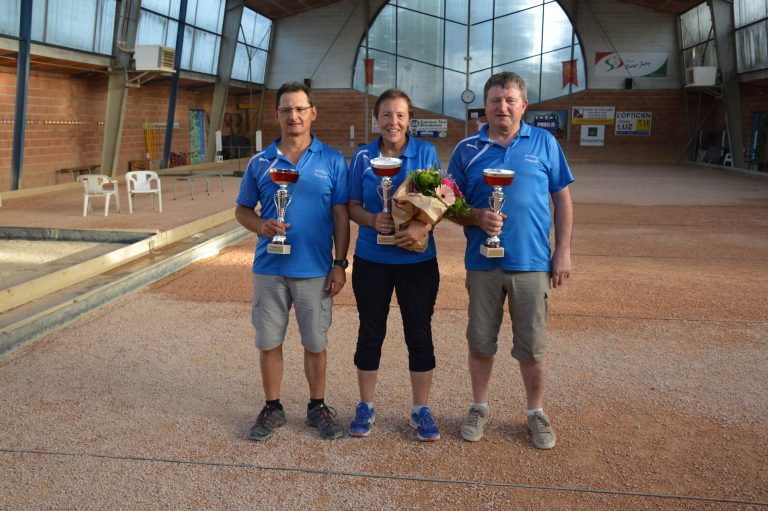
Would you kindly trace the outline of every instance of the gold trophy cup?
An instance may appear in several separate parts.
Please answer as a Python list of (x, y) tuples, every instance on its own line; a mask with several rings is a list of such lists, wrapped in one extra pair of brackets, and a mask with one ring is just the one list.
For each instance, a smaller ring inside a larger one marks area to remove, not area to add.
[[(515, 177), (515, 172), (511, 170), (501, 169), (485, 169), (483, 172), (484, 182), (494, 188), (489, 198), (489, 205), (491, 210), (496, 214), (500, 214), (506, 199), (501, 187), (510, 185), (513, 181)], [(487, 237), (485, 242), (480, 248), (480, 253), (484, 256), (490, 258), (504, 257), (504, 248), (501, 247), (500, 240), (498, 236)]]
[[(288, 185), (296, 183), (299, 177), (299, 171), (292, 169), (284, 169), (272, 168), (270, 171), (270, 179), (280, 187), (273, 197), (274, 204), (277, 210), (277, 220), (283, 224), (285, 221), (285, 213), (286, 209), (292, 200), (292, 196), (288, 193)], [(274, 254), (288, 255), (291, 251), (291, 247), (288, 243), (285, 235), (275, 235), (267, 246), (267, 253)]]

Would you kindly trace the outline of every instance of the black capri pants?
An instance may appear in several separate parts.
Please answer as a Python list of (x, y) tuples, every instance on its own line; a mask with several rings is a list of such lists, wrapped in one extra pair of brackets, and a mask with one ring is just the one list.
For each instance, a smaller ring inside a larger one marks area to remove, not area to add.
[(370, 262), (355, 255), (352, 276), (352, 283), (359, 316), (359, 328), (357, 346), (354, 358), (355, 365), (359, 370), (370, 371), (379, 369), (382, 347), (386, 334), (387, 320), (393, 288), (395, 291), (401, 314), (405, 339), (409, 355), (409, 370), (415, 372), (424, 372), (432, 370), (436, 366), (432, 336), (431, 323), (440, 280), (437, 258), (415, 264), (386, 264)]

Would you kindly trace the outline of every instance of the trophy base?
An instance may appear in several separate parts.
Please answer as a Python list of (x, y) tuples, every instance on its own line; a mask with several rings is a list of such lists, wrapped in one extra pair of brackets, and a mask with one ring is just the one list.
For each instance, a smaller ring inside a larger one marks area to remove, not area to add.
[(382, 245), (394, 245), (395, 243), (395, 239), (394, 235), (386, 235), (378, 234), (377, 237), (377, 244)]
[(269, 243), (267, 246), (267, 253), (272, 254), (288, 255), (291, 251), (291, 246), (286, 244), (274, 243)]
[(480, 254), (488, 258), (495, 258), (504, 257), (504, 247), (490, 247), (486, 245), (482, 245), (480, 248)]

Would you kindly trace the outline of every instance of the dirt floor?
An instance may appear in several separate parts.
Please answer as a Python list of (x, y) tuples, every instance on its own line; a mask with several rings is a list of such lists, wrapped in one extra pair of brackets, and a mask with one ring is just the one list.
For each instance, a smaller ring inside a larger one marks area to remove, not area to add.
[[(523, 389), (517, 368), (510, 356), (510, 323), (506, 318), (492, 385), (491, 418), (483, 441), (465, 443), (457, 432), (470, 399), (464, 332), (466, 325), (462, 231), (446, 221), (435, 228), (442, 283), (433, 325), (438, 359), (430, 405), (444, 435), (437, 443), (419, 443), (407, 423), (410, 401), (406, 356), (398, 310), (394, 301), (376, 396), (377, 422), (369, 438), (322, 441), (304, 423), (307, 392), (295, 322), (289, 326), (283, 393), (288, 422), (271, 440), (258, 444), (243, 439), (263, 403), (250, 315), (252, 237), (143, 290), (128, 296), (0, 360), (0, 509), (395, 509), (732, 510), (768, 508), (768, 280), (765, 261), (768, 250), (768, 180), (699, 168), (590, 165), (574, 165), (575, 222), (572, 279), (551, 298), (546, 409), (559, 436), (555, 450), (541, 451), (533, 448), (525, 426)], [(329, 353), (327, 400), (346, 427), (358, 400), (353, 357), (358, 322), (350, 282), (335, 302)]]

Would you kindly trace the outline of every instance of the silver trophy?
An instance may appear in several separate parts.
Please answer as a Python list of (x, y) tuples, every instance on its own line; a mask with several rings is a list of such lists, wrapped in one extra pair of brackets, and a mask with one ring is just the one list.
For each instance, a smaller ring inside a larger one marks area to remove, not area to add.
[[(292, 198), (288, 191), (288, 185), (296, 183), (299, 177), (299, 172), (294, 169), (282, 169), (272, 168), (270, 171), (270, 179), (280, 187), (272, 198), (277, 211), (277, 220), (282, 223), (285, 223), (285, 213), (286, 209), (291, 202)], [(291, 246), (287, 243), (287, 236), (278, 234), (273, 237), (271, 241), (267, 246), (267, 252), (271, 254), (279, 254), (286, 255), (291, 253)]]
[[(506, 198), (501, 187), (510, 185), (513, 181), (515, 177), (515, 172), (511, 170), (501, 169), (484, 169), (483, 174), (484, 181), (494, 188), (489, 198), (489, 205), (491, 210), (498, 215), (501, 211), (506, 200)], [(504, 257), (504, 249), (501, 245), (500, 240), (498, 236), (487, 237), (485, 242), (480, 248), (480, 253), (484, 256), (490, 258)]]
[[(391, 211), (390, 206), (393, 184), (392, 178), (398, 174), (402, 163), (400, 159), (396, 158), (379, 157), (371, 160), (372, 168), (375, 174), (381, 178), (381, 182), (377, 187), (377, 192), (382, 201), (382, 212), (386, 213)], [(377, 234), (377, 244), (386, 245), (394, 245), (394, 232), (390, 233), (381, 233)]]

